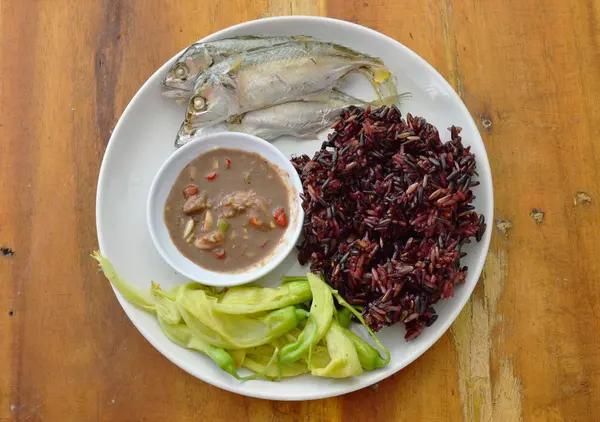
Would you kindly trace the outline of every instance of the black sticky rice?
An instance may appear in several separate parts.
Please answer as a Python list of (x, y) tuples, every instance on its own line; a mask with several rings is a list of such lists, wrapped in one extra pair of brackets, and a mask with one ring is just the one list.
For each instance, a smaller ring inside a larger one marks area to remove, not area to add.
[(438, 317), (432, 305), (440, 300), (453, 296), (455, 286), (465, 282), (468, 267), (460, 265), (461, 247), (474, 237), (479, 241), (486, 227), (483, 216), (478, 215), (471, 204), (474, 198), (471, 188), (479, 184), (474, 178), (476, 165), (475, 156), (461, 142), (460, 127), (449, 127), (451, 141), (442, 143), (437, 129), (422, 118), (408, 114), (405, 121), (396, 107), (384, 107), (373, 111), (351, 107), (345, 110), (326, 141), (312, 159), (305, 155), (291, 159), (303, 182), (302, 203), (306, 216), (303, 228), (304, 241), (299, 248), (299, 261), (303, 264), (310, 262), (312, 271), (318, 272), (353, 305), (363, 306), (363, 316), (374, 330), (401, 321), (407, 326), (406, 340), (414, 339), (425, 326), (430, 326)]

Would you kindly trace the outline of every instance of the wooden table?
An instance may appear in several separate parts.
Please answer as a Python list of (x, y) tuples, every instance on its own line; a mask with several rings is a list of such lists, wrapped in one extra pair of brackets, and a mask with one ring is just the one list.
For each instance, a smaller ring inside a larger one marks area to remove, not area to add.
[[(600, 246), (599, 204), (600, 198), (600, 2), (591, 0), (252, 0), (173, 2), (153, 0), (119, 1), (43, 1), (7, 0), (0, 2), (0, 238), (3, 254), (0, 258), (0, 421), (354, 421), (493, 421), (600, 421)], [(88, 253), (97, 247), (94, 212), (97, 174), (111, 130), (131, 97), (156, 68), (184, 46), (224, 27), (251, 19), (282, 14), (318, 14), (353, 21), (385, 33), (410, 47), (438, 69), (460, 94), (479, 126), (489, 153), (495, 182), (496, 222), (489, 223), (494, 235), (485, 272), (470, 302), (449, 332), (412, 365), (376, 386), (338, 398), (302, 403), (272, 402), (246, 398), (217, 389), (184, 373), (150, 346), (128, 320)]]

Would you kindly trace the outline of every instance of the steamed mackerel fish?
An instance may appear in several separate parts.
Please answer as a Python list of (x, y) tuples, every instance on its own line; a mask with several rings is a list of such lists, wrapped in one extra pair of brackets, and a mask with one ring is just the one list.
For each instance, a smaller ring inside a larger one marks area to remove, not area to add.
[(272, 37), (242, 36), (209, 42), (196, 42), (186, 49), (169, 70), (163, 82), (165, 89), (162, 95), (167, 98), (187, 100), (192, 94), (195, 83), (199, 75), (207, 69), (233, 55), (246, 51), (250, 51), (282, 44), (295, 40), (308, 40), (312, 39), (306, 36), (278, 36)]
[(372, 76), (373, 83), (391, 82), (391, 74), (379, 59), (370, 57), (338, 45), (315, 41), (293, 42), (270, 48), (257, 50), (234, 56), (213, 66), (199, 77), (196, 84), (194, 96), (190, 99), (184, 123), (179, 131), (177, 144), (185, 143), (187, 138), (194, 135), (195, 130), (215, 124), (246, 112), (300, 99), (315, 93), (331, 89), (344, 75), (354, 70), (363, 70)]
[(334, 90), (300, 101), (294, 101), (258, 110), (250, 111), (227, 125), (228, 129), (232, 131), (248, 133), (269, 141), (283, 135), (290, 135), (305, 139), (315, 139), (318, 132), (329, 127), (338, 119), (343, 109), (350, 106), (365, 107), (369, 105), (376, 107), (387, 104), (395, 104), (398, 99), (408, 97), (408, 93), (390, 97), (371, 102), (367, 102), (348, 95), (334, 89)]

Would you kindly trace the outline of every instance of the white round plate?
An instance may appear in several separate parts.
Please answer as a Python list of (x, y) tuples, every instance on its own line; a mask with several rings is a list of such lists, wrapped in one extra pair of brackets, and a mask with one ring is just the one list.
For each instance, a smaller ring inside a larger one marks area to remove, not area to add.
[[(176, 365), (198, 378), (221, 388), (247, 396), (281, 400), (306, 400), (336, 396), (369, 386), (399, 371), (426, 351), (450, 326), (466, 303), (476, 284), (482, 269), (490, 241), (493, 206), (492, 180), (485, 148), (475, 123), (463, 103), (448, 83), (425, 61), (402, 44), (377, 32), (349, 22), (313, 17), (281, 17), (253, 21), (231, 27), (206, 37), (205, 41), (244, 35), (309, 35), (322, 40), (338, 43), (382, 59), (396, 76), (399, 92), (410, 91), (413, 97), (402, 104), (401, 111), (424, 117), (440, 129), (442, 140), (449, 140), (449, 134), (445, 129), (453, 124), (463, 128), (461, 135), (477, 157), (477, 168), (481, 185), (475, 189), (477, 211), (485, 216), (488, 226), (481, 242), (468, 244), (465, 249), (468, 255), (463, 261), (470, 268), (465, 284), (455, 289), (455, 296), (435, 305), (440, 318), (410, 343), (403, 339), (405, 332), (401, 324), (383, 329), (379, 334), (382, 341), (389, 349), (392, 355), (390, 365), (354, 378), (341, 380), (305, 376), (274, 382), (260, 380), (240, 382), (218, 368), (208, 357), (175, 345), (163, 335), (155, 318), (131, 306), (116, 292), (117, 297), (128, 316), (148, 341)], [(174, 152), (173, 141), (183, 119), (184, 110), (172, 101), (161, 97), (161, 81), (179, 53), (162, 66), (141, 88), (125, 110), (112, 135), (103, 160), (98, 183), (96, 216), (100, 249), (126, 280), (142, 288), (149, 288), (151, 279), (167, 288), (187, 281), (163, 260), (154, 247), (146, 223), (146, 203), (151, 184), (162, 163)], [(324, 132), (319, 140), (309, 141), (281, 137), (273, 144), (286, 155), (307, 153), (311, 157), (327, 137)], [(283, 274), (302, 274), (307, 271), (298, 265), (293, 252), (283, 263), (272, 272), (265, 284), (275, 285)], [(365, 98), (373, 94), (369, 85), (360, 77), (351, 78), (346, 88), (350, 94)]]

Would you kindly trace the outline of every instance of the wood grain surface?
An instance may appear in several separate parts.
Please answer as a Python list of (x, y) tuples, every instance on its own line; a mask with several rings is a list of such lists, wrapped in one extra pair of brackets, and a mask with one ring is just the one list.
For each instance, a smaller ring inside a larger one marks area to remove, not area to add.
[[(60, 1), (1, 0), (0, 11), (0, 246), (6, 248), (0, 258), (0, 421), (446, 421), (600, 421), (600, 224), (600, 2), (596, 0), (210, 0), (178, 2), (151, 0)], [(157, 352), (129, 321), (88, 254), (97, 247), (94, 212), (97, 174), (112, 129), (130, 98), (155, 69), (183, 47), (219, 29), (251, 19), (284, 14), (324, 15), (356, 22), (393, 37), (414, 50), (440, 71), (461, 95), (480, 128), (490, 157), (495, 184), (496, 222), (489, 222), (494, 234), (485, 272), (470, 302), (449, 332), (411, 366), (375, 386), (339, 398), (301, 403), (273, 402), (246, 398), (225, 392), (187, 375)]]

